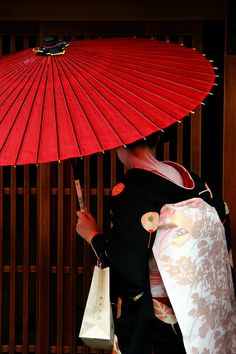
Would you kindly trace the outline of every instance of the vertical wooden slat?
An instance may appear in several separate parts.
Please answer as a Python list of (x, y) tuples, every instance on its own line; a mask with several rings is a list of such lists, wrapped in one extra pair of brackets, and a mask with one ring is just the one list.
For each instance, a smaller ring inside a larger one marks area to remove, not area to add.
[(29, 48), (29, 37), (28, 36), (24, 36), (23, 39), (23, 48), (25, 49)]
[[(98, 167), (97, 180), (97, 221), (100, 232), (103, 228), (103, 211), (104, 191), (103, 172), (103, 154), (101, 153), (99, 153), (97, 158), (98, 160), (98, 164), (97, 169)], [(102, 351), (101, 350), (97, 350), (97, 353), (102, 353)]]
[(23, 247), (24, 249), (23, 272), (23, 349), (22, 354), (28, 354), (28, 330), (29, 320), (28, 322), (29, 316), (29, 167), (25, 165), (24, 170), (24, 243)]
[(70, 270), (71, 268), (70, 277), (70, 301), (69, 305), (70, 321), (69, 336), (70, 354), (76, 354), (76, 278), (77, 274), (76, 263), (76, 234), (75, 230), (76, 220), (76, 194), (74, 186), (74, 181), (72, 167), (71, 168), (71, 222), (70, 239), (71, 247)]
[(2, 37), (0, 34), (0, 56), (2, 56), (2, 51), (3, 53), (2, 48)]
[(100, 232), (101, 231), (103, 226), (103, 200), (104, 194), (103, 196), (104, 191), (103, 180), (103, 155), (104, 154), (100, 153), (97, 158), (98, 158), (98, 169), (97, 188), (97, 221)]
[(184, 36), (183, 35), (179, 35), (178, 38), (178, 43), (183, 45), (184, 43)]
[(10, 38), (10, 53), (14, 53), (15, 51), (15, 36), (11, 35)]
[(201, 121), (202, 117), (201, 112), (201, 108), (199, 107), (195, 109), (195, 113), (191, 118), (189, 117), (191, 120), (191, 140), (190, 165), (190, 169), (199, 175), (201, 175), (201, 128), (202, 126)]
[(116, 171), (117, 173), (116, 168), (116, 152), (117, 151), (113, 150), (109, 153), (111, 154), (111, 179), (110, 183), (111, 181), (110, 188), (112, 189), (116, 184)]
[(15, 354), (15, 317), (16, 295), (16, 168), (11, 167), (11, 187), (10, 204), (11, 208), (10, 217), (11, 221), (10, 232), (10, 310), (9, 321), (10, 319), (9, 328), (9, 354)]
[(38, 166), (37, 187), (37, 199), (38, 219), (37, 232), (38, 236), (37, 251), (37, 305), (36, 329), (36, 354), (44, 354), (49, 353), (49, 300), (50, 278), (50, 164), (43, 164)]
[[(83, 277), (84, 275), (83, 281), (84, 289), (84, 304), (85, 306), (86, 299), (90, 284), (90, 257), (89, 259), (90, 248), (89, 244), (86, 242), (84, 242), (84, 262), (83, 266), (84, 270)], [(90, 206), (90, 158), (85, 156), (84, 161), (84, 200), (85, 204), (88, 208), (89, 210)], [(89, 353), (89, 348), (85, 346), (83, 346), (83, 353), (85, 354)]]
[[(180, 124), (177, 124), (177, 162), (180, 164), (184, 163), (183, 162), (183, 123), (182, 120)], [(178, 42), (179, 44), (183, 44), (184, 42), (184, 36), (178, 36)]]
[(180, 164), (184, 163), (183, 162), (183, 123), (177, 125), (177, 162)]
[(85, 157), (84, 160), (84, 202), (86, 207), (90, 208), (90, 159), (89, 157)]
[(39, 26), (39, 44), (43, 43), (45, 36), (45, 34), (44, 23), (40, 23)]
[[(199, 175), (201, 175), (201, 136), (202, 122), (201, 105), (194, 110), (194, 114), (191, 118), (191, 145), (190, 160), (191, 158), (190, 165), (190, 169)], [(200, 27), (198, 31), (198, 33), (193, 34), (192, 43), (192, 47), (197, 49), (200, 53), (202, 49), (202, 32)]]
[(2, 323), (3, 325), (2, 316), (2, 293), (3, 275), (3, 258), (2, 260), (3, 252), (3, 169), (4, 168), (0, 167), (0, 351), (1, 353), (2, 345)]
[(57, 266), (57, 354), (63, 354), (63, 244), (64, 240), (63, 225), (64, 193), (64, 169), (63, 162), (58, 164), (58, 250), (57, 255), (58, 253)]

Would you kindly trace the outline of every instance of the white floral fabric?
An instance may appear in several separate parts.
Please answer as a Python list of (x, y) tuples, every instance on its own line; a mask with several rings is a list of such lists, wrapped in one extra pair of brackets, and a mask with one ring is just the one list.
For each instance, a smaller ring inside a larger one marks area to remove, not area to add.
[(185, 347), (187, 354), (236, 354), (236, 307), (230, 265), (224, 233), (224, 229), (215, 209), (199, 198), (194, 198), (175, 204), (164, 205), (161, 210), (159, 223), (153, 249), (153, 253), (175, 314), (182, 332)]

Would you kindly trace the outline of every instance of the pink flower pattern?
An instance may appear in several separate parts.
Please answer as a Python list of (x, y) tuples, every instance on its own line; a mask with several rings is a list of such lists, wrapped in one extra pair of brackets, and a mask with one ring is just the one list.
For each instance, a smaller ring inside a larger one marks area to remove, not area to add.
[(235, 299), (231, 275), (230, 263), (226, 245), (223, 227), (214, 208), (211, 207), (200, 198), (195, 198), (180, 203), (164, 206), (161, 211), (157, 234), (153, 248), (153, 252), (166, 289), (182, 332), (186, 350), (188, 354), (236, 354), (236, 312)]

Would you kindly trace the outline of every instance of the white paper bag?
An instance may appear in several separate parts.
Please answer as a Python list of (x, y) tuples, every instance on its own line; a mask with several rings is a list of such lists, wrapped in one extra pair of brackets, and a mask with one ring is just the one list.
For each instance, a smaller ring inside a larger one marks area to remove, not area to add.
[(85, 309), (79, 336), (87, 346), (94, 348), (105, 349), (111, 349), (113, 344), (114, 332), (114, 328), (111, 305), (110, 300), (110, 288), (109, 267), (101, 269), (99, 266), (95, 266)]

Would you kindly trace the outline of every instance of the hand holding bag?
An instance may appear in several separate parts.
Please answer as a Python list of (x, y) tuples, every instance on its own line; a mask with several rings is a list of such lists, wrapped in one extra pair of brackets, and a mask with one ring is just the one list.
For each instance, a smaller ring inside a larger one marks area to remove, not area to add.
[(87, 346), (94, 348), (105, 349), (111, 349), (113, 345), (114, 331), (114, 326), (111, 306), (110, 299), (110, 278), (109, 274), (110, 270), (109, 267), (103, 268), (95, 266), (85, 309), (79, 336)]

